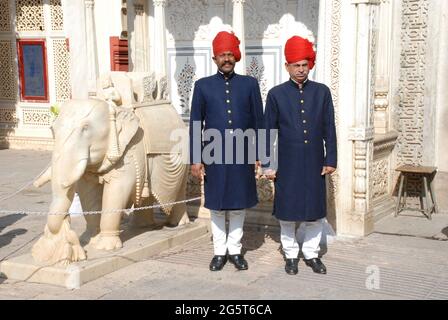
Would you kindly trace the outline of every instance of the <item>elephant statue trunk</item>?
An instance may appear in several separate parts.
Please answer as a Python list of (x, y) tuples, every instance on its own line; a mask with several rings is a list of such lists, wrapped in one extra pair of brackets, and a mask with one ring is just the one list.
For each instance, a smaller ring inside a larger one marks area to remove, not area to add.
[[(86, 258), (84, 251), (75, 232), (70, 229), (70, 218), (67, 213), (73, 200), (76, 182), (84, 175), (88, 162), (88, 149), (84, 148), (79, 150), (75, 157), (72, 152), (71, 155), (64, 150), (53, 153), (52, 166), (40, 178), (40, 183), (45, 182), (48, 178), (48, 173), (51, 172), (52, 176), (52, 200), (50, 207), (44, 234), (33, 247), (32, 252), (35, 259), (40, 262), (49, 262), (53, 264), (60, 264), (64, 265), (74, 261), (82, 260)], [(75, 128), (68, 137), (74, 137), (83, 129)], [(64, 140), (64, 147), (70, 147), (70, 141)], [(68, 170), (68, 164), (71, 164), (71, 170)], [(61, 143), (58, 140), (56, 144)]]
[(107, 157), (112, 163), (116, 163), (120, 158), (121, 156), (120, 149), (118, 141), (118, 136), (116, 124), (116, 109), (109, 102), (109, 120), (110, 124), (109, 143), (109, 148), (107, 153)]

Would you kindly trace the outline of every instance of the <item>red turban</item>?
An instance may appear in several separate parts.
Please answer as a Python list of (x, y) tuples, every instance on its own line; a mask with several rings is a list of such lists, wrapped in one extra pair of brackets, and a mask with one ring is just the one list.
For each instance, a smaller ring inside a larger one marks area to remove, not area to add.
[(214, 56), (217, 56), (222, 53), (227, 51), (231, 51), (234, 55), (237, 62), (241, 60), (241, 53), (239, 47), (240, 42), (233, 32), (231, 33), (222, 31), (217, 34), (212, 43)]
[(294, 36), (286, 41), (284, 52), (287, 63), (292, 63), (297, 62), (303, 60), (308, 60), (310, 70), (314, 67), (316, 56), (316, 52), (314, 51), (312, 43), (306, 39), (302, 38), (298, 36)]

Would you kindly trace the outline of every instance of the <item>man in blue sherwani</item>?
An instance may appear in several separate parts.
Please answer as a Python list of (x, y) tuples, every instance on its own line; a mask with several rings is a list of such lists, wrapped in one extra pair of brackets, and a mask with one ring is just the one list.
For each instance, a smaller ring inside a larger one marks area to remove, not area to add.
[(333, 104), (329, 88), (323, 84), (312, 81), (308, 79), (309, 72), (314, 66), (316, 54), (311, 42), (295, 35), (287, 41), (285, 46), (286, 68), (290, 76), (288, 81), (271, 89), (268, 93), (265, 112), (266, 129), (277, 129), (278, 167), (265, 170), (264, 174), (275, 181), (275, 194), (273, 214), (279, 219), (281, 230), (281, 241), (285, 258), (285, 271), (289, 274), (297, 274), (299, 248), (296, 231), (296, 222), (300, 221), (305, 224), (305, 235), (302, 251), (306, 265), (310, 266), (314, 272), (322, 274), (326, 273), (326, 268), (318, 256), (319, 248), (323, 227), (323, 220), (326, 216), (326, 190), (325, 175), (335, 172), (337, 164), (337, 146)]
[[(256, 165), (256, 140), (258, 129), (263, 126), (263, 109), (259, 85), (255, 78), (236, 74), (233, 69), (241, 57), (238, 38), (232, 33), (222, 31), (218, 33), (213, 42), (214, 61), (218, 68), (218, 72), (214, 75), (200, 79), (195, 84), (192, 101), (190, 121), (190, 158), (192, 175), (204, 182), (205, 207), (211, 210), (211, 222), (214, 250), (214, 256), (209, 266), (211, 271), (221, 270), (227, 261), (227, 252), (230, 260), (238, 270), (248, 270), (248, 264), (241, 253), (245, 209), (255, 206), (258, 202), (255, 177)], [(243, 141), (234, 145), (243, 132), (248, 134)], [(229, 219), (229, 233), (226, 232), (226, 213)]]

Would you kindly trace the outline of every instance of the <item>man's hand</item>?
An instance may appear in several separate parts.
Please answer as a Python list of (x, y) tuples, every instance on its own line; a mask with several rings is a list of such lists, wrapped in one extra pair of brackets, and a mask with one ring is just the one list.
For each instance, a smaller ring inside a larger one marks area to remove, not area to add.
[(264, 175), (270, 180), (274, 180), (276, 177), (276, 171), (271, 169), (268, 169), (264, 171)]
[(328, 174), (333, 174), (331, 173), (335, 172), (336, 168), (329, 166), (324, 166), (321, 173), (322, 176)]
[(192, 175), (198, 179), (200, 181), (204, 180), (203, 179), (204, 174), (205, 176), (204, 166), (201, 162), (200, 164), (192, 164), (191, 167), (191, 171)]

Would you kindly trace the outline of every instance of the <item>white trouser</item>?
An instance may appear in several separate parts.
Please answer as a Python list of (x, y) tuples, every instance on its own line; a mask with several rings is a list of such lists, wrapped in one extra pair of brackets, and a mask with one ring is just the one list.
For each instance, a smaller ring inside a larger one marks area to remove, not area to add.
[[(221, 211), (211, 210), (211, 226), (213, 239), (214, 251), (214, 255), (226, 255), (227, 250), (230, 255), (240, 254), (242, 246), (241, 241), (243, 234), (243, 226), (245, 215), (245, 210), (235, 210)], [(226, 228), (226, 212), (229, 216), (229, 232), (227, 237)]]
[[(322, 223), (323, 219), (321, 219), (311, 222), (302, 222), (305, 226), (305, 236), (303, 241), (302, 250), (303, 255), (305, 259), (317, 258), (320, 248), (319, 244), (320, 244), (322, 233), (323, 227)], [(296, 221), (285, 221), (279, 220), (281, 228), (281, 241), (283, 250), (287, 259), (297, 258), (299, 253), (298, 234), (298, 228), (296, 229)]]

